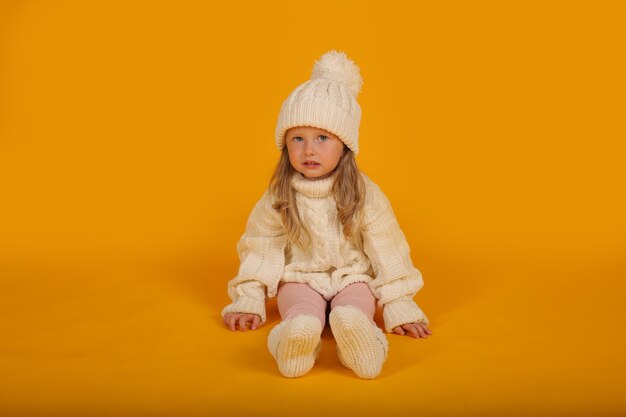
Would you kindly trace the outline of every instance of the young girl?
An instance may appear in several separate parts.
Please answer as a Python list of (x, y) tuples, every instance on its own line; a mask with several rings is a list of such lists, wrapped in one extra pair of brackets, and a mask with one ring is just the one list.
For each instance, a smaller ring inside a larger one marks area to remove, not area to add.
[(237, 245), (240, 263), (238, 275), (228, 282), (228, 293), (233, 302), (222, 310), (223, 322), (232, 330), (256, 329), (266, 321), (265, 300), (275, 296), (282, 321), (271, 330), (268, 337), (268, 346), (281, 374), (287, 377), (301, 377), (312, 368), (321, 348), (321, 334), (326, 322), (327, 305), (330, 309), (328, 317), (341, 363), (362, 378), (371, 379), (379, 374), (388, 352), (388, 340), (373, 320), (377, 303), (383, 310), (385, 331), (424, 339), (432, 333), (428, 327), (429, 320), (412, 298), (424, 286), (421, 274), (412, 264), (409, 247), (396, 219), (389, 200), (377, 185), (358, 169), (355, 158), (359, 151), (358, 138), (361, 110), (356, 99), (363, 83), (359, 68), (343, 52), (328, 51), (314, 64), (311, 79), (298, 86), (283, 103), (279, 115), (275, 140), (281, 156), (268, 188), (252, 210), (243, 235)]

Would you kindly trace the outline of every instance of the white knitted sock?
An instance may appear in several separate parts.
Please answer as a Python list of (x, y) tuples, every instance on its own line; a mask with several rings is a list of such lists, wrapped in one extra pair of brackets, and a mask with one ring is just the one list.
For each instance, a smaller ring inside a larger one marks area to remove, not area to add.
[(301, 376), (305, 374), (313, 367), (314, 363), (318, 356), (321, 349), (321, 341), (322, 325), (320, 319), (312, 315), (306, 314), (300, 314), (282, 322), (275, 326), (270, 332), (268, 336), (268, 347), (270, 352), (277, 362), (279, 370), (283, 376), (293, 378)]
[(383, 332), (375, 325), (370, 320), (361, 310), (352, 306), (338, 306), (333, 308), (329, 316), (330, 325), (337, 344), (338, 355), (342, 364), (355, 372), (360, 378), (373, 379), (379, 374), (386, 359), (388, 350), (388, 342)]

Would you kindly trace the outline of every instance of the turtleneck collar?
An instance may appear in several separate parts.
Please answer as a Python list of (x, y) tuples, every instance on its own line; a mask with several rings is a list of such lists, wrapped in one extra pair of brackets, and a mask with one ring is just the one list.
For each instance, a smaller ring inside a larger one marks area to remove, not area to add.
[(326, 178), (318, 180), (310, 180), (304, 177), (304, 175), (297, 171), (295, 171), (291, 178), (291, 184), (296, 190), (298, 192), (306, 196), (318, 198), (324, 197), (330, 194), (336, 177), (337, 171), (335, 170), (332, 175)]

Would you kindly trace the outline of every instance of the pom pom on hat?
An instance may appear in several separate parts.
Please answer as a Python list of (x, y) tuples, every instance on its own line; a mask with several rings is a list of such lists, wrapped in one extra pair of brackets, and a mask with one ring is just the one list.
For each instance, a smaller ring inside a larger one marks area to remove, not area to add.
[(341, 51), (332, 50), (325, 53), (314, 63), (311, 78), (295, 88), (282, 104), (275, 133), (275, 139), (278, 150), (282, 150), (285, 145), (285, 134), (288, 129), (298, 126), (310, 126), (320, 128), (332, 133), (339, 137), (356, 156), (359, 150), (358, 141), (361, 110), (357, 97), (361, 90), (363, 83), (359, 67)]
[(311, 79), (325, 79), (332, 82), (340, 82), (345, 84), (355, 97), (360, 93), (363, 84), (363, 80), (360, 74), (360, 70), (358, 66), (346, 56), (345, 52), (329, 51), (321, 56), (314, 64)]

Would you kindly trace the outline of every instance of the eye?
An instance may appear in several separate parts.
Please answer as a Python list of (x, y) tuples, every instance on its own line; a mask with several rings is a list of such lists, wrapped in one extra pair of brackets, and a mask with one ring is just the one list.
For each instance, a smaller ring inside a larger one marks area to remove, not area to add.
[(301, 137), (297, 136), (298, 137), (293, 137), (292, 140), (296, 142), (297, 142), (301, 139), (302, 139)]
[(325, 141), (329, 139), (329, 137), (324, 135), (320, 135), (319, 138), (323, 140), (321, 141)]

